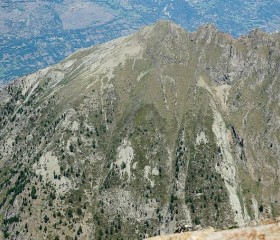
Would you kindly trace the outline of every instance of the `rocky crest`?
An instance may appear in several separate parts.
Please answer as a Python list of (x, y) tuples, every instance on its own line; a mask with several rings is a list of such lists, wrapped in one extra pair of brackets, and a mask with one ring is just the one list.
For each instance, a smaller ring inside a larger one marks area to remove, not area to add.
[(241, 228), (237, 229), (220, 231), (216, 231), (212, 228), (205, 229), (200, 231), (175, 234), (163, 236), (160, 236), (149, 238), (151, 240), (188, 240), (192, 239), (201, 240), (227, 240), (236, 239), (240, 240), (257, 239), (278, 240), (280, 232), (280, 223), (270, 223), (272, 224), (263, 225), (252, 227)]
[(155, 25), (144, 28), (132, 35), (77, 52), (58, 64), (15, 81), (0, 91), (0, 221), (5, 239), (138, 239), (173, 232), (179, 227), (186, 225), (226, 229), (230, 227), (246, 225), (249, 221), (280, 215), (279, 164), (280, 145), (279, 118), (280, 34), (268, 34), (258, 31), (237, 39), (218, 31), (213, 25), (207, 25), (190, 34), (172, 22), (160, 21)]

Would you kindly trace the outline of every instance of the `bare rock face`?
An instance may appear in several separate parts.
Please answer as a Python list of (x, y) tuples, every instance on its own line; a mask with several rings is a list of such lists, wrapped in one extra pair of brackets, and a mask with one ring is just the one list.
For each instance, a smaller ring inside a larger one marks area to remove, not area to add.
[(274, 240), (278, 240), (280, 235), (280, 223), (273, 223), (275, 224), (261, 225), (259, 226), (242, 228), (230, 230), (218, 231), (215, 232), (213, 228), (194, 232), (188, 232), (184, 233), (153, 237), (147, 239), (152, 240), (193, 240), (191, 239), (200, 240), (229, 240), (236, 239), (240, 240), (259, 239)]
[(173, 233), (179, 228), (186, 225), (193, 229), (210, 226), (221, 229), (244, 226), (251, 221), (280, 215), (279, 167), (280, 144), (279, 98), (280, 54), (280, 34), (268, 34), (258, 31), (237, 39), (220, 32), (213, 25), (207, 25), (190, 34), (171, 22), (160, 21), (155, 25), (144, 28), (132, 35), (77, 52), (58, 64), (17, 80), (0, 91), (0, 221), (4, 238), (17, 239), (141, 239), (146, 237)]

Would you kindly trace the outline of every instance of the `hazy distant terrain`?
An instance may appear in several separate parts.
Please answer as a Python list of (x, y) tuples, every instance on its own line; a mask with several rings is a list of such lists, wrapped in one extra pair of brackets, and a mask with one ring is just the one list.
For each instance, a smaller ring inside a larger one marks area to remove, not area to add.
[(0, 82), (7, 81), (19, 76), (29, 73), (51, 64), (56, 63), (77, 49), (86, 47), (125, 35), (144, 25), (150, 24), (162, 18), (171, 19), (192, 31), (200, 25), (207, 22), (215, 23), (220, 29), (236, 36), (247, 32), (254, 28), (259, 27), (272, 32), (279, 29), (280, 21), (279, 15), (280, 9), (280, 0), (256, 1), (250, 0), (246, 1), (190, 0), (177, 0), (173, 1), (161, 0), (149, 0), (145, 1), (135, 0), (64, 0), (45, 1), (33, 0), (3, 0), (0, 4)]

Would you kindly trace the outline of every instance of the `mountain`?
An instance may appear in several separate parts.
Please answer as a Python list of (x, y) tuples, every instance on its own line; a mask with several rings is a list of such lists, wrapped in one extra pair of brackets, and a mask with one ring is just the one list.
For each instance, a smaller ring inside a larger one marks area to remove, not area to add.
[(194, 228), (211, 226), (222, 229), (246, 225), (250, 221), (280, 215), (279, 164), (280, 145), (279, 120), (280, 33), (270, 34), (257, 30), (237, 39), (217, 30), (213, 25), (208, 24), (191, 33), (171, 22), (161, 21), (156, 24), (146, 27), (131, 35), (76, 52), (58, 64), (18, 79), (0, 91), (0, 221), (5, 239), (141, 239), (145, 237), (174, 232), (181, 226), (188, 225)]
[(210, 0), (151, 0), (147, 1), (137, 0), (54, 0), (20, 0), (2, 0), (0, 4), (0, 83), (6, 83), (15, 78), (35, 71), (60, 61), (78, 49), (87, 47), (123, 36), (134, 31), (144, 25), (151, 24), (160, 19), (170, 19), (180, 24), (192, 32), (201, 25), (210, 22), (216, 24), (220, 29), (236, 36), (244, 34), (255, 28), (260, 28), (270, 32), (279, 31), (280, 21), (279, 16), (280, 2), (271, 0), (261, 1), (250, 0), (244, 1)]

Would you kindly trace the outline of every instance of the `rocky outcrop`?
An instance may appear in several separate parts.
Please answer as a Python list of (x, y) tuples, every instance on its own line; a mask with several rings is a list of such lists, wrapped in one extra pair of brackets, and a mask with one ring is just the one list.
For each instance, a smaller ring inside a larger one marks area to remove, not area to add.
[(274, 224), (263, 225), (252, 227), (241, 228), (221, 231), (217, 231), (216, 232), (214, 228), (210, 228), (194, 232), (189, 232), (164, 236), (160, 236), (147, 239), (151, 240), (190, 240), (194, 239), (199, 240), (227, 240), (236, 239), (243, 240), (256, 239), (277, 240), (279, 239), (280, 231), (280, 223), (272, 223)]

